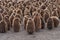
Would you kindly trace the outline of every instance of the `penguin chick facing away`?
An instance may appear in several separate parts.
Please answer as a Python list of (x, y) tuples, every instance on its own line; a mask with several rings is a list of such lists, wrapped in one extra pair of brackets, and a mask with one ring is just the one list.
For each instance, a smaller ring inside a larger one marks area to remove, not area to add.
[(28, 33), (29, 34), (33, 34), (35, 30), (35, 26), (34, 22), (32, 18), (29, 18), (26, 25), (26, 30)]

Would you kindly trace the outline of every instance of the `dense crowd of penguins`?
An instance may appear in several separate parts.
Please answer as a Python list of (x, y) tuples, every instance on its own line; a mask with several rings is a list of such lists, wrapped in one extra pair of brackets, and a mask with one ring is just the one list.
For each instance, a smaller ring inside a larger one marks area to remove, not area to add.
[(24, 31), (25, 29), (28, 34), (33, 34), (34, 32), (38, 32), (40, 30), (45, 28), (45, 24), (46, 26), (46, 28), (50, 30), (54, 28), (58, 27), (59, 23), (60, 15), (60, 5), (59, 1), (55, 0), (35, 0), (21, 1), (17, 2), (17, 0), (14, 1), (10, 0), (1, 0), (0, 3), (0, 33), (6, 33), (6, 32), (11, 30), (11, 28), (12, 28), (14, 32), (19, 32), (21, 28), (21, 24), (23, 23), (24, 27)]

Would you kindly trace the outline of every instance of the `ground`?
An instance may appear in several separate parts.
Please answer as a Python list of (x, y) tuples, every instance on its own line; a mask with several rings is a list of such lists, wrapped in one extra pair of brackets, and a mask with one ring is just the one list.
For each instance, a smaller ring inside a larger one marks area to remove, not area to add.
[(45, 29), (38, 31), (40, 32), (36, 32), (32, 35), (27, 34), (27, 32), (21, 29), (20, 32), (16, 33), (12, 31), (8, 31), (7, 33), (0, 33), (0, 40), (60, 40), (60, 26), (56, 28), (51, 29), (53, 30), (48, 30), (46, 27)]

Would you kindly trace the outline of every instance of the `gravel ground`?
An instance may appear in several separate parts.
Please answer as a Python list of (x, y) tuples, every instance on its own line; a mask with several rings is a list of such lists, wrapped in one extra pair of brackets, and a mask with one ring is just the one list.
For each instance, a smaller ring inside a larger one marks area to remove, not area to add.
[(60, 26), (56, 28), (51, 29), (53, 30), (48, 30), (46, 27), (45, 29), (38, 31), (40, 32), (36, 32), (32, 35), (27, 34), (27, 32), (23, 30), (19, 31), (21, 32), (16, 33), (12, 31), (8, 31), (7, 33), (0, 33), (0, 40), (60, 40)]

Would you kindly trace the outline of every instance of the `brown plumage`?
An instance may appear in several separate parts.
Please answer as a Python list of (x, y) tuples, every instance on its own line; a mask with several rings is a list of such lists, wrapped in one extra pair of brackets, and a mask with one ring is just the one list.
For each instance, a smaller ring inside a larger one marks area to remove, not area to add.
[(7, 32), (8, 28), (7, 30), (7, 23), (5, 21), (1, 21), (3, 22), (0, 22), (0, 33), (4, 33)]
[(2, 15), (0, 13), (0, 22), (2, 19)]
[(2, 20), (0, 20), (0, 33), (4, 33), (7, 32), (7, 25), (6, 21), (4, 21), (3, 17), (0, 13)]
[(58, 27), (59, 23), (59, 21), (58, 17), (54, 16), (52, 16), (54, 24), (54, 27)]
[(44, 29), (45, 27), (45, 23), (42, 17), (41, 20), (41, 29)]
[(47, 27), (50, 31), (54, 26), (53, 19), (50, 17), (51, 18), (48, 18), (47, 23)]
[(9, 16), (7, 15), (5, 15), (4, 18), (4, 19), (7, 23), (8, 29), (9, 31), (11, 26), (9, 19)]
[(58, 18), (58, 14), (57, 11), (53, 11), (52, 14), (52, 16), (57, 16)]
[(0, 5), (0, 13), (3, 13), (4, 9), (2, 8), (4, 7)]
[(39, 30), (41, 27), (41, 22), (40, 15), (37, 13), (34, 17), (35, 29), (35, 31), (39, 31)]
[(4, 33), (7, 32), (7, 24), (3, 21), (1, 22), (0, 23), (0, 33)]
[(4, 16), (7, 15), (7, 11), (5, 10), (4, 10), (2, 15)]
[(13, 12), (13, 10), (11, 8), (8, 13), (8, 14), (10, 17)]
[(50, 17), (50, 14), (46, 12), (45, 12), (43, 16), (43, 18), (45, 21), (46, 24), (48, 18)]
[(28, 15), (25, 15), (23, 20), (24, 24), (24, 29), (26, 29), (27, 19), (28, 21)]
[(28, 33), (29, 34), (33, 34), (35, 30), (35, 26), (34, 22), (32, 18), (29, 18), (26, 25), (26, 30)]
[(25, 8), (24, 12), (24, 16), (27, 15), (31, 16), (30, 15), (30, 10), (26, 8)]
[(13, 25), (13, 31), (15, 32), (19, 32), (20, 28), (20, 21), (18, 17), (15, 17), (13, 20), (12, 27)]
[(14, 16), (17, 17), (21, 19), (21, 15), (17, 14)]
[(58, 17), (60, 20), (60, 10), (59, 12), (60, 8), (59, 8), (55, 11), (57, 11)]
[(17, 9), (16, 12), (17, 14), (22, 15), (22, 13), (21, 9)]
[(12, 28), (12, 23), (15, 16), (13, 12), (10, 17), (9, 16), (9, 20)]
[(44, 12), (45, 11), (41, 9), (40, 12), (40, 13), (43, 18)]

